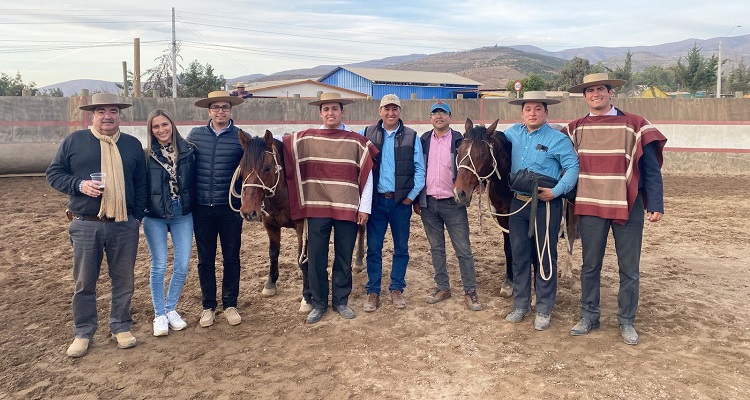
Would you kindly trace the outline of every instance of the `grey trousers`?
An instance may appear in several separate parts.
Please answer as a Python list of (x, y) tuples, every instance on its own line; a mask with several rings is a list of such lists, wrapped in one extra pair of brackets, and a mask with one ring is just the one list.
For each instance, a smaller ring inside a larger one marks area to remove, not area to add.
[(73, 277), (76, 285), (72, 299), (72, 309), (75, 337), (92, 339), (98, 327), (98, 319), (96, 302), (97, 296), (96, 284), (99, 277), (102, 260), (106, 252), (108, 271), (111, 283), (111, 306), (109, 326), (113, 334), (131, 330), (132, 320), (130, 312), (131, 300), (134, 289), (134, 269), (139, 239), (139, 222), (130, 215), (128, 221), (119, 223), (111, 222), (85, 221), (75, 219), (70, 223), (69, 231), (73, 254)]
[(638, 305), (639, 289), (639, 268), (641, 252), (644, 221), (644, 211), (642, 199), (639, 193), (634, 204), (626, 225), (612, 224), (612, 220), (591, 216), (581, 216), (579, 222), (583, 261), (581, 276), (582, 293), (581, 298), (581, 317), (596, 321), (600, 319), (600, 292), (601, 272), (609, 231), (613, 234), (619, 269), (618, 313), (617, 318), (619, 324), (633, 325)]

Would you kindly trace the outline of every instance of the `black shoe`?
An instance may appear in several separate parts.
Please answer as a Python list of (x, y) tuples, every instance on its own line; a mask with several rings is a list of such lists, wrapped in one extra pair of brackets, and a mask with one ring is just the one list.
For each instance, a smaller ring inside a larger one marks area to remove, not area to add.
[(600, 321), (598, 320), (593, 321), (587, 318), (581, 318), (579, 322), (570, 330), (570, 335), (577, 336), (584, 335), (588, 333), (592, 330), (596, 329), (600, 327)]
[(344, 305), (333, 306), (334, 311), (338, 312), (343, 318), (347, 319), (351, 319), (355, 318), (355, 314), (354, 312), (348, 305), (344, 304)]
[(327, 310), (327, 309), (312, 308), (314, 309), (309, 313), (307, 317), (306, 322), (311, 324), (319, 322), (325, 314)]

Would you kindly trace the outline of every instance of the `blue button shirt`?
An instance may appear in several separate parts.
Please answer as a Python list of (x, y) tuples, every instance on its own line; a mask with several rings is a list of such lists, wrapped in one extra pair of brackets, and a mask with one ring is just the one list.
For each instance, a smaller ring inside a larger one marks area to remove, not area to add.
[[(388, 131), (383, 128), (385, 132), (381, 151), (380, 174), (377, 190), (380, 193), (395, 192), (395, 154), (394, 150), (395, 144), (395, 134), (401, 127), (400, 123), (394, 131)], [(414, 201), (424, 187), (426, 170), (424, 160), (423, 151), (420, 138), (417, 134), (414, 144), (414, 186), (407, 196), (410, 200)], [(365, 127), (359, 133), (365, 136)]]
[[(524, 124), (515, 124), (504, 132), (506, 138), (512, 143), (511, 172), (515, 172), (527, 168), (531, 171), (558, 179), (558, 183), (552, 190), (553, 195), (557, 197), (571, 190), (577, 182), (579, 171), (579, 161), (571, 140), (567, 135), (545, 124), (531, 133)], [(560, 179), (563, 169), (565, 173)]]

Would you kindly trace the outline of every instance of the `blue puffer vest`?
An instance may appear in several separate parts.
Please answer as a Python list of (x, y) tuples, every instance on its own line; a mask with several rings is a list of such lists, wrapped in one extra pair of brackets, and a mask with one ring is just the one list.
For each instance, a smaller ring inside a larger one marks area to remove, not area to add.
[(239, 141), (239, 130), (230, 119), (230, 129), (217, 136), (208, 125), (193, 128), (186, 140), (195, 146), (195, 183), (196, 195), (195, 199), (197, 204), (206, 206), (229, 205), (229, 189), (232, 177), (244, 153), (244, 149)]

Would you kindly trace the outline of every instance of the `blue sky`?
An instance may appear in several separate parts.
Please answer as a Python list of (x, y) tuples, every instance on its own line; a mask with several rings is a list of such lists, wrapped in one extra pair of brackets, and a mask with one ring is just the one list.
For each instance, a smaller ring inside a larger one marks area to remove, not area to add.
[(703, 39), (750, 34), (750, 22), (742, 21), (750, 15), (750, 0), (714, 2), (662, 0), (617, 2), (569, 1), (540, 1), (532, 2), (476, 0), (454, 1), (359, 1), (341, 0), (319, 1), (153, 1), (105, 2), (36, 0), (23, 5), (17, 3), (0, 5), (0, 71), (10, 75), (20, 72), (25, 82), (34, 81), (38, 87), (74, 79), (122, 80), (122, 61), (133, 69), (133, 37), (141, 38), (141, 72), (155, 65), (154, 59), (168, 49), (171, 32), (171, 7), (176, 7), (176, 33), (182, 44), (182, 64), (185, 68), (193, 60), (211, 64), (217, 74), (229, 79), (255, 73), (267, 74), (293, 68), (305, 68), (323, 64), (339, 65), (397, 55), (466, 50), (483, 46), (532, 45), (550, 51), (589, 46), (611, 47), (652, 45), (689, 39)]

